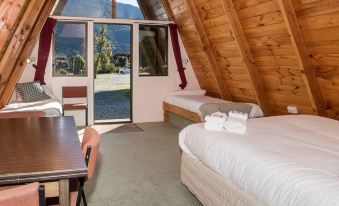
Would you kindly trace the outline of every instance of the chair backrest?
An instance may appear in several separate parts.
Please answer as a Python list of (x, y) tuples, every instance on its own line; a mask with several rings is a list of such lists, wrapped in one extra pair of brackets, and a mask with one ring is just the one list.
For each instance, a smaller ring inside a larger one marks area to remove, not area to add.
[(18, 111), (16, 112), (0, 112), (0, 119), (5, 119), (16, 118), (20, 118), (37, 117), (44, 117), (45, 115), (46, 114), (42, 111)]
[(87, 96), (87, 87), (85, 86), (75, 86), (73, 87), (63, 87), (62, 90), (62, 97), (65, 98), (86, 98)]
[(86, 153), (87, 155), (89, 151), (90, 153), (87, 168), (88, 166), (87, 179), (89, 179), (93, 176), (95, 167), (96, 161), (98, 154), (99, 147), (100, 141), (100, 136), (98, 132), (94, 129), (90, 127), (86, 127), (88, 128), (85, 128), (84, 136), (81, 147), (82, 149), (82, 153), (85, 157), (86, 159)]
[(20, 186), (13, 188), (1, 191), (0, 192), (0, 205), (9, 206), (46, 206), (44, 187), (40, 187), (38, 183), (31, 183), (31, 184)]

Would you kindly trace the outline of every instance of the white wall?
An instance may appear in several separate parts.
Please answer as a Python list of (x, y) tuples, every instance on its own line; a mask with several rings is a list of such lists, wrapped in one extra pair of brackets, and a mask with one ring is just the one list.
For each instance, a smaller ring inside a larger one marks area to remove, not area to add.
[[(133, 90), (133, 104), (132, 108), (133, 116), (133, 122), (137, 123), (144, 122), (148, 122), (163, 121), (163, 114), (162, 103), (163, 99), (169, 92), (180, 89), (178, 85), (180, 84), (180, 78), (178, 74), (170, 38), (169, 39), (169, 69), (168, 76), (162, 77), (139, 77), (138, 72), (138, 60), (139, 56), (138, 51), (138, 38), (138, 24), (134, 22), (133, 41)], [(93, 124), (94, 119), (93, 114), (93, 58), (88, 58), (88, 77), (52, 77), (52, 65), (51, 54), (47, 65), (45, 77), (46, 84), (51, 87), (55, 95), (60, 99), (62, 94), (61, 90), (63, 86), (87, 86), (89, 90), (88, 98), (89, 104), (89, 125)], [(183, 65), (186, 69), (185, 71), (188, 83), (187, 89), (200, 89), (199, 85), (190, 63)], [(24, 82), (33, 81), (35, 70), (30, 63), (25, 69), (20, 79), (20, 82)], [(80, 111), (78, 112), (72, 112), (76, 119), (77, 125), (84, 125), (84, 113)], [(88, 36), (89, 44), (93, 46), (93, 24), (89, 23), (88, 29), (90, 35)], [(188, 59), (187, 54), (180, 39), (182, 55), (183, 59)], [(30, 56), (37, 59), (38, 53), (38, 45)], [(88, 57), (93, 56), (93, 48), (89, 46)]]

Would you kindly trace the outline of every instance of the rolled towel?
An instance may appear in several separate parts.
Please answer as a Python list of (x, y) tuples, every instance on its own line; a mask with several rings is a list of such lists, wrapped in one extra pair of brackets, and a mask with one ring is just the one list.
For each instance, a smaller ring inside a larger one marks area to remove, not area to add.
[(225, 122), (223, 123), (205, 122), (204, 124), (204, 128), (207, 130), (218, 131), (223, 131), (225, 130), (224, 127)]
[(218, 123), (223, 123), (225, 122), (227, 118), (227, 114), (220, 112), (216, 112), (214, 113), (210, 114), (212, 115), (208, 115), (205, 117), (205, 121), (207, 122)]
[(228, 120), (223, 124), (225, 129), (230, 132), (233, 133), (242, 134), (246, 133), (247, 129), (247, 119), (235, 117), (230, 116), (226, 119)]

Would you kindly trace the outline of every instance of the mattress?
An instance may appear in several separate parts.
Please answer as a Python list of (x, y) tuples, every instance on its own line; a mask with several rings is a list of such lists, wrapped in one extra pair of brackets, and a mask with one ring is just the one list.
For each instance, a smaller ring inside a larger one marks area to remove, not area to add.
[[(221, 103), (230, 102), (225, 100), (224, 100), (207, 96), (203, 95), (168, 95), (164, 100), (166, 103), (177, 106), (190, 111), (198, 114), (201, 115), (201, 113), (199, 109), (201, 105), (205, 104), (206, 103)], [(253, 106), (251, 111), (249, 115), (250, 118), (263, 117), (263, 113), (260, 107), (257, 104), (247, 103)]]
[(57, 98), (53, 97), (50, 99), (34, 102), (25, 103), (23, 102), (14, 102), (7, 105), (3, 108), (0, 112), (5, 112), (24, 111), (42, 111), (44, 112), (46, 117), (61, 116), (62, 114), (62, 106), (60, 102)]
[(179, 134), (179, 144), (183, 152), (191, 155), (196, 158), (209, 168), (233, 183), (243, 191), (254, 197), (265, 205), (278, 206), (334, 206), (339, 205), (339, 122), (334, 120), (315, 116), (299, 115), (297, 116), (288, 116), (268, 117), (249, 120), (247, 133), (243, 135), (229, 133), (225, 131), (221, 132), (205, 130), (202, 124), (195, 124), (187, 127)]

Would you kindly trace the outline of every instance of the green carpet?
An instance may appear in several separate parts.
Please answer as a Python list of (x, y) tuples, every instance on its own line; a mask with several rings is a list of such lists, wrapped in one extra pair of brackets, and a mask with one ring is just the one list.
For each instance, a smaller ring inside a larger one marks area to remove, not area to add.
[(107, 206), (111, 205), (128, 206), (180, 206), (201, 205), (199, 202), (180, 181), (180, 150), (178, 144), (178, 136), (179, 130), (167, 123), (146, 123), (137, 125), (144, 131), (129, 133), (110, 133), (102, 134), (101, 138), (100, 153), (97, 164), (96, 173), (93, 179), (85, 183), (85, 190), (89, 205), (94, 206)]

